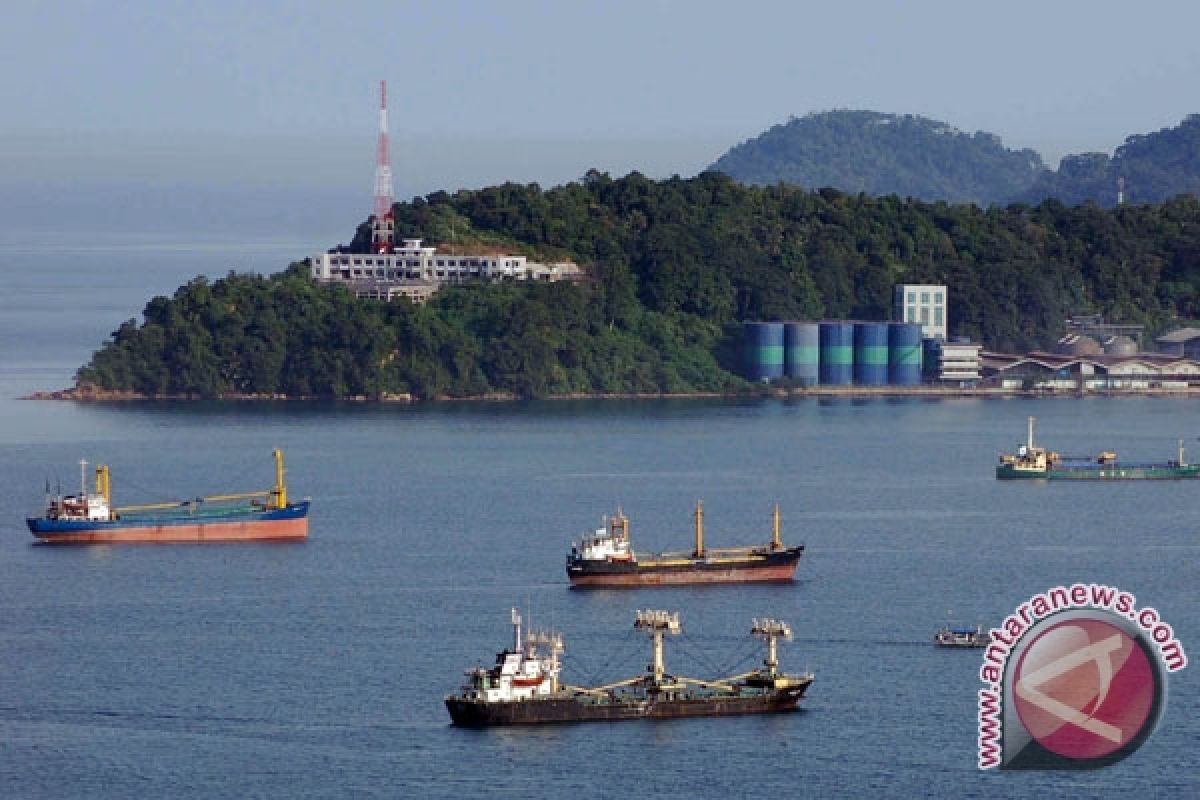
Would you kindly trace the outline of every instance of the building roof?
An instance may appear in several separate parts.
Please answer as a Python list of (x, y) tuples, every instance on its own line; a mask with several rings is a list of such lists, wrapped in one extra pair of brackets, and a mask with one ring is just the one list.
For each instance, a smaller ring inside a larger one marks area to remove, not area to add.
[(1168, 333), (1156, 338), (1155, 342), (1162, 343), (1185, 343), (1200, 337), (1200, 329), (1191, 327), (1184, 327)]
[(1126, 356), (1105, 354), (1099, 355), (1070, 355), (1035, 351), (1025, 355), (1018, 355), (987, 352), (981, 353), (981, 364), (984, 370), (991, 373), (1004, 372), (1023, 365), (1035, 365), (1051, 371), (1057, 371), (1088, 363), (1102, 372), (1106, 372), (1133, 364), (1143, 364), (1161, 371), (1169, 372), (1172, 367), (1180, 369), (1198, 365), (1197, 361), (1167, 354), (1151, 353), (1142, 353)]

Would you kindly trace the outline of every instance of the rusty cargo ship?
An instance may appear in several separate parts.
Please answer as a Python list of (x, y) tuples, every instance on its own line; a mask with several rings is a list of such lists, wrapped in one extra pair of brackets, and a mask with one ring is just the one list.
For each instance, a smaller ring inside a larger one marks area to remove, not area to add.
[(628, 518), (620, 511), (606, 521), (606, 525), (574, 544), (566, 559), (566, 572), (572, 587), (630, 587), (716, 583), (783, 582), (792, 580), (804, 549), (804, 545), (784, 546), (781, 540), (779, 507), (774, 508), (772, 541), (760, 546), (721, 548), (707, 548), (704, 539), (704, 515), (702, 503), (698, 503), (694, 512), (695, 528), (695, 546), (691, 552), (637, 553), (631, 547)]
[(682, 632), (677, 612), (637, 611), (633, 628), (651, 635), (654, 654), (645, 674), (595, 687), (581, 687), (560, 682), (560, 655), (564, 648), (562, 634), (542, 632), (521, 633), (521, 616), (513, 609), (514, 642), (511, 648), (498, 652), (494, 666), (471, 669), (459, 692), (444, 699), (453, 724), (470, 727), (773, 713), (795, 711), (815, 677), (811, 673), (787, 674), (778, 671), (777, 639), (792, 639), (791, 627), (773, 619), (753, 619), (751, 634), (766, 641), (767, 654), (762, 667), (743, 674), (702, 680), (667, 673), (663, 653), (663, 636)]
[(251, 540), (294, 540), (307, 538), (309, 500), (289, 501), (284, 480), (284, 465), (281, 451), (274, 450), (276, 481), (274, 487), (268, 490), (194, 498), (189, 500), (117, 507), (112, 504), (111, 476), (107, 465), (95, 468), (95, 490), (89, 493), (86, 478), (87, 461), (81, 461), (81, 487), (77, 495), (48, 494), (44, 516), (27, 518), (26, 522), (31, 533), (40, 543), (55, 544), (217, 542)]

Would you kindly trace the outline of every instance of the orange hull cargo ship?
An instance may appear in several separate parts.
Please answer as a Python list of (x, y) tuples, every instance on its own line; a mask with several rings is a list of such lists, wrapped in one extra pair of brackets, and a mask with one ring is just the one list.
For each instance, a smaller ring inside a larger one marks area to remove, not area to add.
[(81, 462), (81, 488), (78, 495), (48, 497), (45, 516), (25, 520), (30, 532), (41, 543), (76, 544), (138, 542), (166, 543), (259, 540), (294, 540), (307, 538), (309, 501), (289, 502), (285, 485), (282, 453), (275, 449), (276, 485), (270, 490), (196, 498), (192, 500), (119, 507), (112, 507), (110, 473), (105, 465), (95, 469), (95, 491), (89, 494), (86, 483), (86, 462)]
[(703, 508), (698, 502), (695, 512), (695, 549), (691, 552), (644, 554), (635, 553), (630, 546), (628, 519), (619, 512), (609, 520), (607, 526), (584, 538), (567, 556), (566, 571), (572, 587), (630, 587), (716, 583), (783, 582), (793, 580), (804, 545), (785, 547), (780, 540), (780, 519), (778, 505), (774, 511), (772, 540), (767, 545), (729, 548), (706, 548), (704, 543)]

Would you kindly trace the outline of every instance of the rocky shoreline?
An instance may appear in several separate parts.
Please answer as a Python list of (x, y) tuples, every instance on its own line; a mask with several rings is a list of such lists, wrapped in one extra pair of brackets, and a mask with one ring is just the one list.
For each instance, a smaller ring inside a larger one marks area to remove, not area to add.
[[(1064, 397), (1187, 396), (1200, 395), (1200, 387), (1108, 390), (1049, 390), (991, 387), (947, 387), (946, 386), (840, 386), (776, 388), (765, 387), (736, 392), (658, 393), (573, 393), (550, 395), (538, 399), (551, 400), (623, 400), (749, 398), (763, 397), (780, 398), (943, 398), (952, 397)], [(293, 396), (282, 394), (232, 394), (205, 399), (197, 395), (147, 395), (133, 391), (104, 389), (89, 383), (74, 387), (55, 391), (38, 391), (18, 399), (85, 402), (115, 402), (160, 400), (183, 401), (214, 399), (221, 401), (310, 401), (331, 399), (311, 396)], [(521, 399), (513, 393), (498, 392), (470, 397), (438, 396), (425, 401), (409, 393), (386, 393), (378, 397), (359, 395), (336, 398), (344, 402), (411, 404), (421, 402), (515, 402)]]

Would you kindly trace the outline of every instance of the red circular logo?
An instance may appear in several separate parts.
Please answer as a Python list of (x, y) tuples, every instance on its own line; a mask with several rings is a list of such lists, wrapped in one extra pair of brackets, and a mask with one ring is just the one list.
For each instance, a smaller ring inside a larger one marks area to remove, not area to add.
[(1014, 702), (1020, 721), (1033, 739), (1050, 751), (1066, 758), (1085, 760), (1102, 758), (1133, 742), (1147, 725), (1152, 725), (1157, 688), (1154, 667), (1142, 646), (1124, 630), (1100, 619), (1076, 617), (1041, 629), (1024, 651), (1013, 672)]

